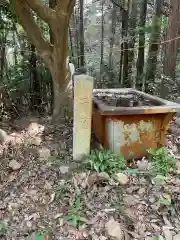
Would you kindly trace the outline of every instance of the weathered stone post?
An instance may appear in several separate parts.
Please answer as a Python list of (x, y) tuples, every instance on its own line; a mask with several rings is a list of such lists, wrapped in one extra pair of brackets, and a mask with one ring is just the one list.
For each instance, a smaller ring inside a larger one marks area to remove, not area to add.
[(90, 152), (91, 129), (92, 110), (92, 106), (93, 84), (93, 78), (87, 75), (75, 75), (74, 78), (74, 113), (73, 134), (73, 160), (81, 160), (82, 157)]

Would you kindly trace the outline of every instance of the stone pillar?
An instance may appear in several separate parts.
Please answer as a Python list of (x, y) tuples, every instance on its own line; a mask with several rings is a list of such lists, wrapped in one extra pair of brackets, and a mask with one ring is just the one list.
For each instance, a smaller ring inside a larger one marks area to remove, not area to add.
[(73, 134), (73, 160), (81, 160), (83, 156), (89, 154), (90, 150), (91, 132), (92, 107), (93, 84), (93, 78), (87, 75), (75, 75), (74, 78), (74, 113)]

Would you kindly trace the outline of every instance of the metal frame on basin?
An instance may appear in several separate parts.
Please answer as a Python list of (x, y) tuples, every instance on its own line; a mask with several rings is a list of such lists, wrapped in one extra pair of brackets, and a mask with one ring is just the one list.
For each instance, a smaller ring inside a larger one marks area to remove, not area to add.
[(145, 97), (145, 98), (154, 102), (158, 104), (160, 104), (160, 106), (148, 106), (128, 107), (122, 107), (108, 106), (103, 103), (104, 102), (99, 100), (94, 96), (93, 98), (94, 106), (98, 108), (101, 112), (102, 115), (124, 115), (145, 114), (160, 113), (175, 112), (180, 111), (180, 105), (176, 103), (145, 93), (132, 88), (126, 88), (122, 89), (95, 89), (93, 90), (93, 94), (100, 93), (119, 93), (138, 94), (141, 96)]

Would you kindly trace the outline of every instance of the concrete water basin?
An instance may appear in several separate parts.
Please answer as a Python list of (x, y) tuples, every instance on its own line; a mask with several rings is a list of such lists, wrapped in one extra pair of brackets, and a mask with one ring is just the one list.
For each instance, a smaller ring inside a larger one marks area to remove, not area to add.
[(126, 159), (136, 159), (148, 155), (147, 150), (151, 148), (157, 148), (165, 145), (166, 134), (170, 123), (177, 111), (180, 111), (180, 105), (136, 90), (127, 88), (129, 89), (95, 89), (93, 93), (93, 129), (95, 134), (99, 141), (105, 148), (109, 148), (115, 152), (123, 154)]

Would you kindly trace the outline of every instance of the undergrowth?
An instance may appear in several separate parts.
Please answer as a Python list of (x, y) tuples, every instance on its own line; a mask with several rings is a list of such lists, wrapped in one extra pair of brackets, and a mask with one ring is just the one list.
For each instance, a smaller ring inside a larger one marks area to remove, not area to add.
[(7, 226), (5, 222), (1, 221), (0, 222), (0, 237), (5, 235), (7, 231)]
[(91, 152), (87, 159), (87, 166), (92, 170), (98, 172), (105, 172), (111, 175), (112, 174), (116, 173), (125, 169), (126, 167), (126, 162), (123, 156), (112, 152), (112, 151), (104, 149), (103, 149), (99, 151), (95, 150)]
[(176, 173), (176, 160), (174, 156), (170, 155), (167, 147), (161, 147), (163, 148), (153, 149), (149, 149), (148, 151), (150, 154), (150, 158), (152, 161), (152, 169), (151, 169), (153, 173), (158, 174), (165, 176), (167, 176), (172, 172)]
[(73, 205), (69, 207), (67, 214), (67, 215), (63, 217), (64, 219), (65, 220), (69, 222), (70, 224), (76, 228), (79, 228), (83, 223), (87, 222), (87, 218), (86, 220), (85, 215), (83, 209), (83, 204), (81, 200), (81, 197), (78, 193), (75, 200), (75, 201)]

